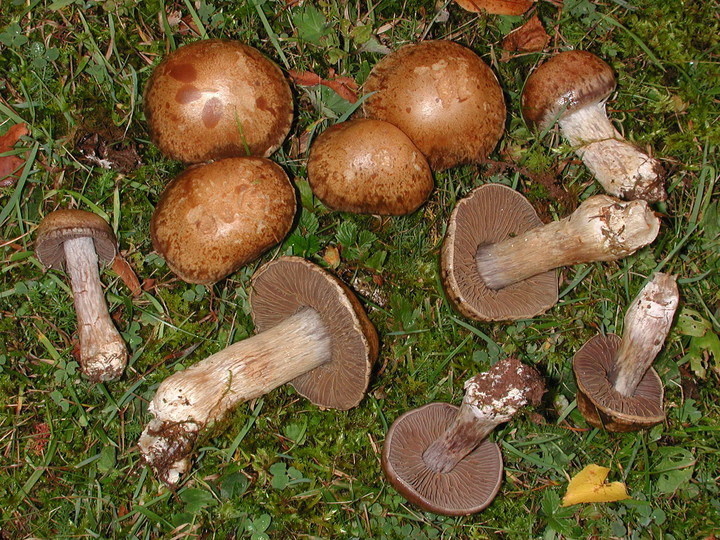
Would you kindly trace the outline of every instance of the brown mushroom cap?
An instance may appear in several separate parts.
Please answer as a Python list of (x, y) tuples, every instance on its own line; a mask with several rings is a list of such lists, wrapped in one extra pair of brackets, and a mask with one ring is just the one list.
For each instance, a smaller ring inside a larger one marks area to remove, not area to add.
[(191, 167), (170, 182), (163, 192), (151, 220), (150, 229), (153, 246), (180, 278), (191, 283), (212, 284), (235, 271), (281, 241), (291, 229), (297, 206), (296, 194), (287, 176), (280, 166), (265, 158), (253, 157), (226, 158), (209, 164)]
[(464, 9), (471, 12), (480, 12), (484, 11), (490, 14), (509, 15), (521, 15), (527, 11), (532, 7), (534, 0), (455, 0), (456, 3)]
[(536, 69), (528, 78), (522, 93), (522, 113), (526, 121), (541, 130), (545, 129), (565, 113), (573, 111), (592, 103), (599, 103), (608, 98), (616, 86), (616, 80), (611, 67), (604, 61), (595, 55), (585, 51), (566, 51), (552, 57)]
[(47, 214), (37, 229), (35, 248), (36, 256), (43, 265), (49, 268), (61, 268), (65, 261), (63, 243), (69, 239), (92, 237), (99, 262), (103, 264), (111, 262), (117, 253), (117, 243), (115, 235), (106, 221), (98, 215), (88, 211), (73, 209), (60, 209)]
[(342, 211), (387, 215), (400, 215), (412, 213), (425, 202), (433, 187), (432, 173), (423, 154), (401, 130), (390, 123), (379, 120), (361, 118), (333, 125), (317, 137), (311, 148), (308, 164), (308, 180), (315, 195), (330, 208)]
[(199, 41), (180, 47), (168, 56), (155, 68), (144, 92), (144, 108), (153, 142), (169, 157), (188, 163), (194, 163), (227, 157), (253, 155), (269, 156), (280, 146), (288, 133), (293, 119), (293, 105), (290, 87), (279, 67), (254, 48), (236, 41), (211, 39)]
[(578, 387), (577, 400), (578, 408), (588, 422), (595, 427), (620, 432), (635, 431), (656, 425), (664, 420), (663, 403), (664, 389), (659, 376), (653, 368), (648, 369), (632, 396), (627, 397), (615, 390), (608, 376), (614, 365), (616, 354), (622, 338), (614, 334), (598, 335), (589, 340), (573, 357), (573, 367)]
[(253, 319), (258, 333), (273, 327), (305, 307), (311, 307), (319, 313), (331, 337), (332, 357), (331, 361), (290, 381), (295, 390), (318, 406), (346, 410), (356, 406), (365, 395), (373, 366), (378, 354), (379, 345), (377, 332), (354, 294), (339, 280), (321, 268), (300, 257), (282, 257), (265, 265), (254, 275), (250, 295)]
[(382, 466), (386, 476), (398, 492), (410, 502), (428, 511), (451, 516), (467, 515), (481, 511), (489, 505), (499, 490), (503, 473), (503, 462), (499, 446), (486, 437), (478, 447), (465, 457), (449, 473), (437, 473), (428, 468), (423, 459), (423, 454), (430, 444), (441, 436), (457, 416), (459, 407), (445, 403), (431, 403), (422, 407), (406, 412), (396, 419), (387, 433), (382, 454)]
[(494, 73), (473, 51), (456, 43), (448, 41), (427, 41), (405, 46), (383, 58), (373, 69), (364, 85), (365, 93), (376, 92), (364, 102), (364, 110), (367, 116), (389, 122), (400, 128), (424, 154), (433, 170), (441, 170), (463, 163), (480, 161), (486, 158), (497, 144), (504, 130), (506, 112), (502, 90)]
[(476, 255), (479, 247), (504, 240), (540, 226), (542, 222), (529, 202), (520, 194), (508, 187), (500, 184), (486, 184), (475, 189), (465, 198), (458, 202), (451, 216), (441, 254), (441, 276), (448, 300), (463, 316), (480, 321), (499, 321), (529, 318), (544, 312), (557, 302), (558, 292), (558, 283), (555, 270), (551, 270), (494, 291), (487, 287), (477, 269)]

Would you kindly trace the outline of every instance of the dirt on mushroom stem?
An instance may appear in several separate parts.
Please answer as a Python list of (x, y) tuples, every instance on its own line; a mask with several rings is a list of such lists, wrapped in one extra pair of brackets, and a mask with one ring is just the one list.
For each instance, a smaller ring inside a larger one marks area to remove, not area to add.
[(521, 235), (479, 248), (476, 257), (478, 271), (488, 287), (496, 290), (555, 268), (587, 262), (616, 260), (629, 255), (653, 241), (658, 234), (660, 222), (644, 200), (622, 201), (603, 195), (589, 197), (570, 216), (558, 221), (532, 229)]
[(626, 397), (634, 395), (635, 390), (663, 346), (672, 324), (675, 312), (679, 303), (679, 293), (675, 276), (657, 272), (640, 292), (626, 312), (623, 334), (617, 353), (613, 370), (608, 374), (608, 378), (618, 392)]
[(443, 434), (428, 447), (423, 454), (423, 460), (430, 470), (437, 473), (446, 473), (452, 471), (457, 464), (472, 451), (499, 425), (510, 420), (520, 408), (528, 404), (539, 404), (545, 389), (542, 379), (537, 371), (514, 358), (510, 358), (497, 363), (489, 370), (466, 381), (464, 387), (466, 391), (462, 404), (456, 418)]

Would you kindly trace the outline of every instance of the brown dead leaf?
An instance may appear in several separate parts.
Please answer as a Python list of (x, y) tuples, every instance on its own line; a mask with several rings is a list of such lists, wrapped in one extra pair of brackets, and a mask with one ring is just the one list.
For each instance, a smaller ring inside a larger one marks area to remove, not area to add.
[(314, 72), (306, 71), (289, 70), (289, 74), (294, 83), (300, 86), (308, 86), (323, 85), (330, 88), (343, 98), (351, 103), (355, 103), (358, 99), (357, 93), (358, 87), (357, 83), (351, 78), (342, 76), (336, 76), (332, 70), (329, 79), (324, 79)]
[(115, 273), (117, 273), (123, 282), (130, 290), (132, 295), (136, 297), (142, 294), (142, 288), (138, 278), (131, 266), (120, 254), (117, 254), (114, 259), (112, 264), (112, 268)]
[(511, 51), (532, 52), (541, 51), (546, 47), (550, 39), (541, 22), (537, 15), (535, 15), (523, 25), (509, 33), (504, 39), (502, 43), (503, 50)]
[[(16, 155), (0, 156), (0, 186), (5, 187), (14, 185), (18, 177), (16, 173), (25, 163), (24, 159)], [(29, 131), (25, 123), (20, 123), (12, 126), (4, 135), (0, 136), (0, 153), (10, 152), (21, 137), (29, 134)]]

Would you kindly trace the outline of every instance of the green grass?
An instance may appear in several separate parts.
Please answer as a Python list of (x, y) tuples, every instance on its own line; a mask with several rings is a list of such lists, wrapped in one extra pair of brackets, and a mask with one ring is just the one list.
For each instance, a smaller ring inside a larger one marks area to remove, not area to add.
[[(15, 186), (0, 188), (0, 538), (471, 538), (700, 538), (720, 532), (720, 390), (720, 263), (720, 152), (720, 3), (566, 0), (562, 12), (551, 2), (538, 2), (536, 10), (552, 38), (547, 52), (573, 47), (593, 51), (611, 63), (619, 81), (608, 107), (628, 138), (653, 150), (670, 170), (668, 202), (656, 206), (664, 224), (657, 242), (623, 261), (562, 269), (561, 303), (532, 322), (474, 324), (450, 309), (439, 287), (438, 256), (448, 217), (456, 201), (481, 182), (504, 182), (527, 194), (545, 220), (561, 218), (598, 187), (567, 145), (550, 134), (544, 143), (527, 128), (519, 113), (519, 96), (526, 76), (543, 55), (533, 52), (501, 61), (501, 38), (524, 18), (471, 15), (450, 4), (448, 22), (435, 21), (432, 0), (361, 2), (321, 1), (292, 6), (278, 0), (228, 2), (32, 1), (4, 1), (0, 35), (0, 133), (22, 120), (32, 131), (21, 143), (30, 157)], [(508, 106), (507, 132), (490, 158), (501, 165), (466, 166), (435, 175), (436, 187), (428, 203), (412, 216), (385, 219), (330, 212), (311, 196), (306, 183), (306, 154), (293, 149), (293, 139), (312, 137), (352, 109), (327, 88), (295, 88), (296, 120), (290, 137), (274, 158), (295, 178), (304, 202), (300, 222), (280, 248), (210, 288), (180, 283), (152, 250), (148, 222), (163, 187), (182, 167), (164, 158), (149, 141), (142, 108), (142, 90), (153, 67), (167, 51), (198, 38), (192, 25), (204, 36), (240, 39), (262, 50), (285, 69), (310, 70), (326, 77), (330, 69), (362, 83), (384, 50), (426, 38), (451, 38), (474, 49), (498, 73)], [(253, 333), (246, 290), (253, 271), (276, 254), (300, 254), (321, 265), (327, 249), (340, 246), (343, 260), (333, 271), (358, 291), (382, 338), (381, 354), (368, 396), (354, 411), (320, 411), (285, 386), (246, 406), (200, 443), (192, 471), (174, 493), (163, 488), (141, 462), (135, 445), (148, 417), (145, 406), (165, 376)], [(434, 400), (460, 403), (463, 381), (511, 353), (540, 369), (549, 387), (544, 403), (493, 433), (503, 450), (506, 473), (499, 495), (488, 509), (472, 517), (450, 518), (423, 512), (405, 502), (382, 477), (379, 454), (388, 424), (405, 411)], [(637, 434), (610, 434), (589, 428), (574, 406), (575, 386), (569, 360), (584, 341), (599, 331), (622, 331), (623, 311), (655, 270), (678, 274), (682, 297), (680, 313), (655, 366), (665, 384), (667, 423)], [(91, 385), (79, 373), (72, 354), (76, 321), (65, 274), (43, 270), (33, 253), (34, 228), (50, 210), (69, 206), (92, 210), (107, 218), (117, 233), (122, 252), (148, 287), (135, 299), (111, 269), (102, 273), (111, 310), (131, 350), (130, 368), (119, 382)], [(612, 467), (610, 479), (626, 481), (632, 501), (559, 508), (568, 478), (590, 462)], [(103, 169), (79, 156), (78, 141), (89, 132), (136, 148), (142, 164), (125, 172)], [(547, 179), (556, 179), (562, 196), (552, 196)], [(184, 21), (172, 26), (177, 11)]]

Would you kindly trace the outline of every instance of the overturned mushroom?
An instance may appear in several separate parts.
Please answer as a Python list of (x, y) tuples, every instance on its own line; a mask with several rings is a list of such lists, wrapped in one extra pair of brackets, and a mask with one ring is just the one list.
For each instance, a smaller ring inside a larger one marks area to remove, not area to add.
[(635, 299), (626, 313), (622, 338), (612, 334), (595, 336), (582, 347), (573, 358), (573, 366), (578, 386), (577, 402), (579, 410), (590, 424), (596, 427), (603, 427), (611, 431), (632, 431), (650, 427), (663, 421), (663, 387), (657, 372), (650, 366), (662, 347), (671, 327), (674, 315), (679, 302), (679, 294), (675, 276), (657, 272)]
[(38, 228), (34, 251), (41, 263), (49, 268), (59, 268), (63, 266), (70, 277), (78, 325), (80, 348), (79, 363), (82, 371), (93, 383), (120, 378), (127, 363), (127, 349), (109, 314), (100, 279), (98, 265), (111, 262), (117, 253), (116, 238), (106, 221), (96, 214), (82, 210), (65, 209), (52, 212), (45, 217)]
[(244, 401), (259, 397), (284, 384), (290, 382), (300, 394), (319, 406), (344, 410), (355, 407), (365, 395), (372, 366), (378, 353), (378, 338), (375, 330), (353, 293), (338, 280), (320, 268), (298, 257), (283, 257), (263, 266), (254, 276), (250, 296), (257, 335), (232, 345), (163, 381), (147, 409), (154, 417), (146, 427), (138, 443), (143, 456), (163, 482), (173, 486), (190, 466), (190, 456), (199, 434)]
[(561, 131), (608, 194), (626, 199), (642, 199), (652, 202), (665, 200), (666, 196), (664, 186), (665, 172), (659, 161), (625, 140), (609, 120), (606, 113), (606, 100), (615, 88), (616, 82), (613, 72), (608, 64), (593, 54), (585, 51), (568, 51), (556, 55), (536, 69), (527, 80), (522, 95), (522, 112), (527, 122), (544, 131), (557, 120)]
[[(546, 225), (530, 227), (517, 231), (518, 224), (528, 219), (527, 203), (522, 196), (508, 196), (506, 187), (495, 184), (487, 184), (473, 191), (468, 198), (460, 202), (453, 213), (443, 249), (442, 265), (443, 281), (450, 299), (464, 315), (480, 320), (508, 320), (532, 316), (552, 306), (556, 300), (556, 286), (550, 288), (528, 307), (524, 299), (525, 291), (518, 284), (559, 267), (588, 262), (619, 260), (653, 241), (658, 234), (660, 222), (643, 200), (625, 202), (603, 195), (589, 197), (568, 217)], [(473, 227), (486, 228), (491, 232), (468, 230)], [(502, 293), (506, 287), (514, 287), (507, 296)]]
[(486, 437), (500, 424), (508, 421), (527, 403), (538, 404), (544, 391), (544, 384), (537, 371), (513, 358), (497, 362), (488, 372), (477, 375), (465, 382), (465, 395), (460, 408), (444, 403), (432, 403), (406, 413), (397, 418), (389, 430), (383, 447), (382, 464), (385, 475), (402, 496), (425, 510), (447, 515), (465, 515), (478, 512), (488, 506), (499, 490), (502, 479), (503, 465), (499, 447)]

